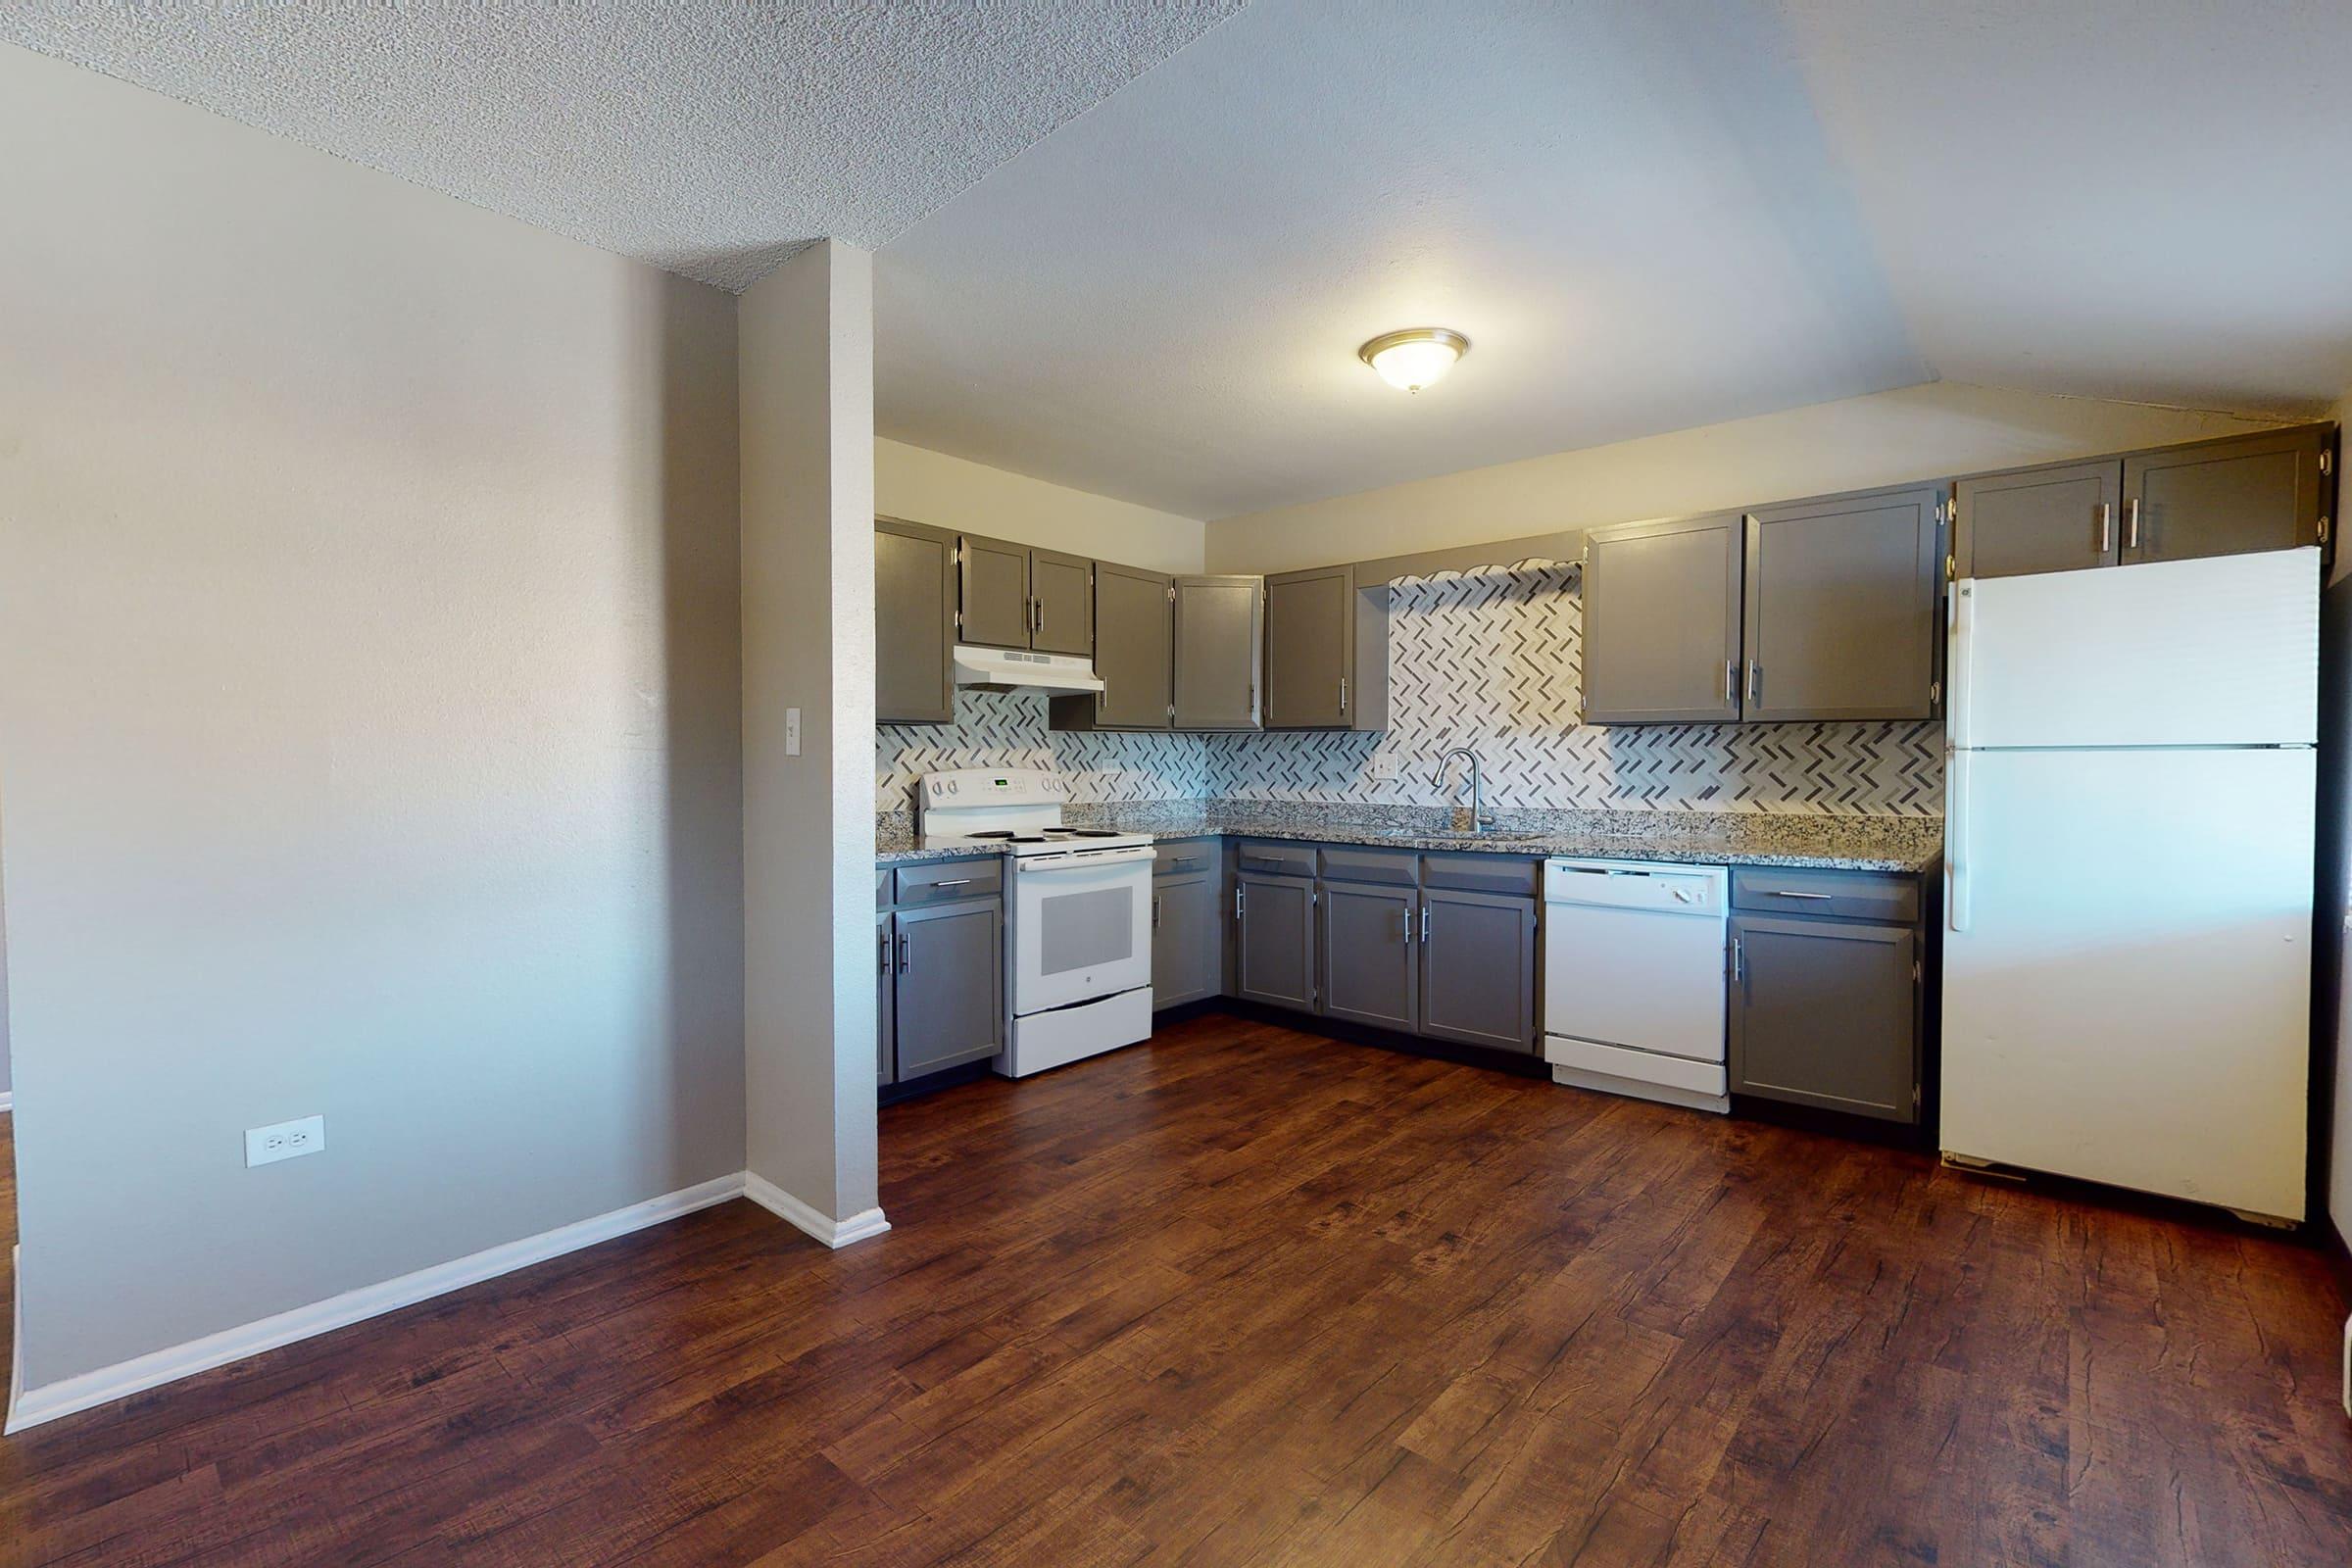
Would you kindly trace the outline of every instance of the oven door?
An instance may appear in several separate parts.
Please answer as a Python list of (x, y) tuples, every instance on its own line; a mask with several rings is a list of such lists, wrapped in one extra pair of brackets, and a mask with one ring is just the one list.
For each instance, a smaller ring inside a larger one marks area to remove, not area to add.
[(1144, 847), (1060, 857), (1025, 858), (1013, 861), (1013, 1011), (1028, 1015), (1142, 987), (1151, 983), (1150, 904), (1153, 851)]

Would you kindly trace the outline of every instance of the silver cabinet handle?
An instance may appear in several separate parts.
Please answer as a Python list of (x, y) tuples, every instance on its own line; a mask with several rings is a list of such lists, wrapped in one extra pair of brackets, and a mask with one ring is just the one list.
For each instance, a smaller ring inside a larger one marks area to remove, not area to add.
[(1724, 699), (1727, 705), (1735, 705), (1739, 698), (1738, 675), (1738, 660), (1726, 660), (1725, 676)]
[(2098, 550), (2103, 556), (2113, 548), (2113, 509), (2111, 504), (2103, 502), (2097, 506), (2099, 528)]
[(1344, 714), (1348, 709), (1348, 677), (1342, 676), (1339, 681), (1339, 711)]
[(909, 938), (903, 932), (898, 938), (898, 973), (905, 974), (908, 972), (910, 956), (909, 951)]
[(943, 879), (927, 884), (935, 888), (944, 888), (967, 885), (974, 879), (967, 877), (953, 879)]
[(1152, 923), (1153, 929), (1157, 929), (1160, 923), (1162, 896), (1155, 893), (1152, 898)]
[(1742, 943), (1736, 937), (1732, 944), (1733, 976), (1735, 983), (1740, 985), (1743, 997), (1746, 992)]
[(888, 929), (879, 933), (879, 973), (888, 974), (891, 968), (892, 937)]
[(1421, 909), (1420, 920), (1420, 939), (1425, 945), (1429, 939), (1430, 925), (1430, 907), (1425, 904)]
[(2139, 545), (2141, 503), (2139, 498), (2133, 497), (2127, 502), (2127, 524), (2125, 545), (2127, 549), (2137, 550)]
[(1814, 892), (1802, 892), (1783, 890), (1766, 890), (1772, 896), (1786, 899), (1815, 901), (1828, 901), (1834, 898), (1833, 894)]
[(1237, 883), (1235, 888), (1234, 906), (1234, 916), (1237, 921), (1243, 917), (1244, 911), (1244, 888)]
[(1761, 670), (1760, 662), (1751, 659), (1747, 662), (1747, 698), (1751, 701), (1760, 701), (1760, 690)]
[(1404, 944), (1409, 945), (1414, 941), (1413, 922), (1413, 911), (1409, 905), (1400, 906), (1401, 924), (1401, 937)]

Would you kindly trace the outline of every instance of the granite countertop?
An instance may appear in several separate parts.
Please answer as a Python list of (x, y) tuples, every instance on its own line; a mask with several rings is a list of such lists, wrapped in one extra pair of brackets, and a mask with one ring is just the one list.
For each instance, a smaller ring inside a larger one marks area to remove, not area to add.
[[(1690, 863), (1923, 873), (1941, 859), (1941, 820), (1922, 816), (1644, 810), (1500, 810), (1496, 828), (1476, 841), (1433, 836), (1451, 819), (1443, 808), (1336, 806), (1311, 803), (1213, 802), (1071, 806), (1067, 814), (1073, 822), (1145, 833), (1158, 841), (1215, 834), (1446, 852), (1598, 858)], [(877, 864), (1002, 855), (1002, 850), (922, 851), (903, 813), (891, 813), (877, 829)]]

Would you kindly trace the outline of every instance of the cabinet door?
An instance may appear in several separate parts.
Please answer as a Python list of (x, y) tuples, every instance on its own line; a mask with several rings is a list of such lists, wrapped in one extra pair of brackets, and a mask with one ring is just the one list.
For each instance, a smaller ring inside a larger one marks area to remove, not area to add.
[(1268, 729), (1348, 728), (1352, 669), (1354, 589), (1352, 569), (1344, 567), (1268, 576), (1264, 582), (1264, 723)]
[(967, 644), (1018, 649), (1029, 648), (1031, 615), (1029, 572), (1030, 554), (1026, 547), (966, 535), (959, 540), (959, 570), (960, 641)]
[(956, 605), (954, 535), (893, 520), (877, 522), (875, 536), (876, 583), (876, 721), (890, 723), (952, 723), (955, 719), (953, 672), (954, 622)]
[(1609, 527), (1588, 535), (1583, 580), (1583, 720), (1590, 723), (1724, 721), (1740, 717), (1741, 518), (1735, 514)]
[(1096, 727), (1127, 729), (1166, 729), (1170, 724), (1174, 606), (1170, 577), (1102, 563), (1096, 574), (1096, 670), (1105, 689), (1094, 699)]
[(2117, 564), (2122, 540), (2122, 462), (2111, 460), (2040, 467), (1963, 480), (1955, 486), (1954, 553), (1959, 577), (1986, 578), (2089, 568)]
[(1418, 896), (1415, 889), (1327, 882), (1322, 887), (1323, 1011), (1330, 1016), (1410, 1032), (1418, 1026), (1419, 975), (1414, 961)]
[(2136, 455), (2124, 459), (2123, 560), (2128, 563), (2178, 560), (2284, 549), (2318, 543), (2325, 431), (2306, 428)]
[(1516, 1051), (1535, 1050), (1536, 903), (1531, 899), (1426, 888), (1421, 895), (1420, 944), (1422, 1035)]
[(1742, 716), (1749, 721), (1932, 717), (1936, 652), (1936, 604), (1940, 565), (1937, 488), (1924, 487), (1773, 508), (1748, 514), (1745, 527), (1744, 676)]
[(1314, 883), (1301, 879), (1242, 874), (1236, 879), (1240, 910), (1236, 943), (1236, 994), (1246, 1000), (1311, 1011), (1315, 1002), (1315, 925)]
[(1152, 984), (1155, 1010), (1215, 996), (1219, 991), (1216, 878), (1207, 872), (1156, 877), (1152, 890)]
[(994, 900), (903, 910), (896, 915), (896, 1067), (898, 1081), (994, 1055), (1002, 1046), (1002, 910)]
[(1041, 652), (1084, 656), (1095, 652), (1094, 568), (1092, 561), (1035, 549), (1030, 554), (1030, 591), (1032, 598), (1031, 649)]
[(1740, 915), (1731, 921), (1735, 958), (1729, 1033), (1730, 1091), (1903, 1123), (1917, 1120), (1915, 1089), (1918, 1079), (1917, 939), (1914, 928)]
[(895, 947), (892, 917), (887, 914), (876, 914), (878, 957), (877, 1000), (877, 1084), (885, 1086), (895, 1081), (893, 1043), (894, 1029), (893, 1009), (895, 961)]
[(1175, 579), (1173, 696), (1176, 729), (1253, 729), (1259, 726), (1257, 681), (1262, 626), (1262, 579), (1255, 576), (1181, 576)]

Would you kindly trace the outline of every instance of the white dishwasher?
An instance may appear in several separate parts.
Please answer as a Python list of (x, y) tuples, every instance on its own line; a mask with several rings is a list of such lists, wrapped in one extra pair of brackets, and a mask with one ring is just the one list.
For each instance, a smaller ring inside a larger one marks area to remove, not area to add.
[(1544, 1051), (1556, 1082), (1719, 1112), (1729, 1109), (1725, 1057), (1728, 870), (1718, 867), (1604, 859), (1550, 859), (1544, 869)]

